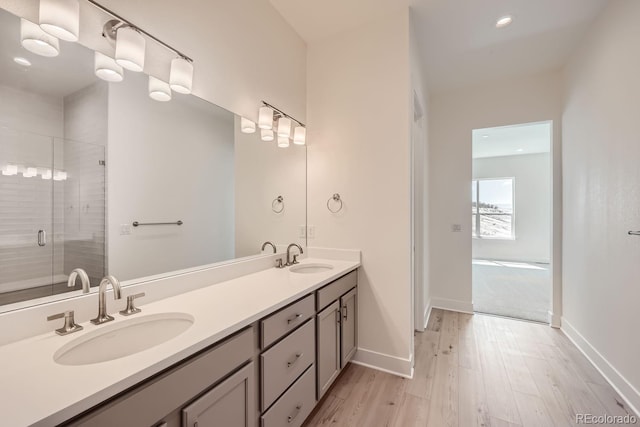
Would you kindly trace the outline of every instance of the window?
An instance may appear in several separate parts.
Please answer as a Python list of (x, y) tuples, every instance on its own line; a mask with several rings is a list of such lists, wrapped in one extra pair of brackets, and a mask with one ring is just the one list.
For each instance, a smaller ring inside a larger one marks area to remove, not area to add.
[(472, 181), (472, 236), (476, 238), (514, 239), (514, 178), (492, 178), (490, 179), (480, 179)]

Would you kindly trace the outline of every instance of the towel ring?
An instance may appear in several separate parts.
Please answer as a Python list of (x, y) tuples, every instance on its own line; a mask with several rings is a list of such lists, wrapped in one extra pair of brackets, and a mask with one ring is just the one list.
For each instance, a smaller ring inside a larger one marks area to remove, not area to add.
[[(335, 214), (341, 211), (343, 207), (343, 202), (340, 195), (336, 192), (333, 196), (328, 199), (327, 203), (327, 207), (329, 211)], [(331, 208), (330, 204), (332, 200), (337, 203), (339, 203), (339, 207), (335, 210)]]
[[(283, 212), (284, 208), (285, 209), (283, 196), (279, 195), (281, 196), (279, 196), (273, 200), (272, 205), (272, 211), (278, 214)], [(281, 205), (280, 209), (276, 209), (278, 205)]]

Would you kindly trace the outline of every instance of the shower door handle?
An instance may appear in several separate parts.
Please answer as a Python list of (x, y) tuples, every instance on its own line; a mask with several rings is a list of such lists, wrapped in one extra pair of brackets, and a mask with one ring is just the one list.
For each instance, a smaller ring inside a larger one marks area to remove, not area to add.
[(39, 230), (37, 236), (38, 241), (38, 245), (42, 247), (46, 245), (46, 234), (45, 230)]

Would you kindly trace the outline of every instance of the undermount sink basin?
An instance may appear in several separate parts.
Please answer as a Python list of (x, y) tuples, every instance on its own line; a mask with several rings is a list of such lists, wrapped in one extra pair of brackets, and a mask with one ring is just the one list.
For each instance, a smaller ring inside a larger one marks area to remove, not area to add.
[(334, 267), (329, 264), (325, 264), (311, 263), (309, 264), (295, 265), (290, 268), (290, 271), (294, 273), (309, 274), (325, 272), (333, 269)]
[(77, 338), (59, 349), (53, 356), (55, 362), (62, 365), (86, 365), (113, 360), (134, 354), (161, 344), (185, 332), (194, 322), (193, 316), (185, 313), (161, 313), (159, 314), (143, 315), (131, 318), (121, 322), (101, 326), (91, 332)]

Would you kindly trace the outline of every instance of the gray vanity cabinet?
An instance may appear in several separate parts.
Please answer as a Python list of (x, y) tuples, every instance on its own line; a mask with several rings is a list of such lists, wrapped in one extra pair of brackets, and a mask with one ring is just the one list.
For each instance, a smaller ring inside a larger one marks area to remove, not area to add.
[(340, 371), (340, 308), (339, 301), (335, 301), (317, 315), (317, 400), (321, 398), (337, 377)]
[(253, 406), (254, 398), (254, 365), (252, 361), (239, 371), (183, 409), (182, 414), (182, 427), (222, 426), (227, 427), (251, 427), (255, 425), (255, 414)]
[(341, 314), (341, 368), (345, 367), (347, 363), (351, 360), (357, 349), (357, 295), (357, 288), (353, 288), (352, 290), (340, 298)]

